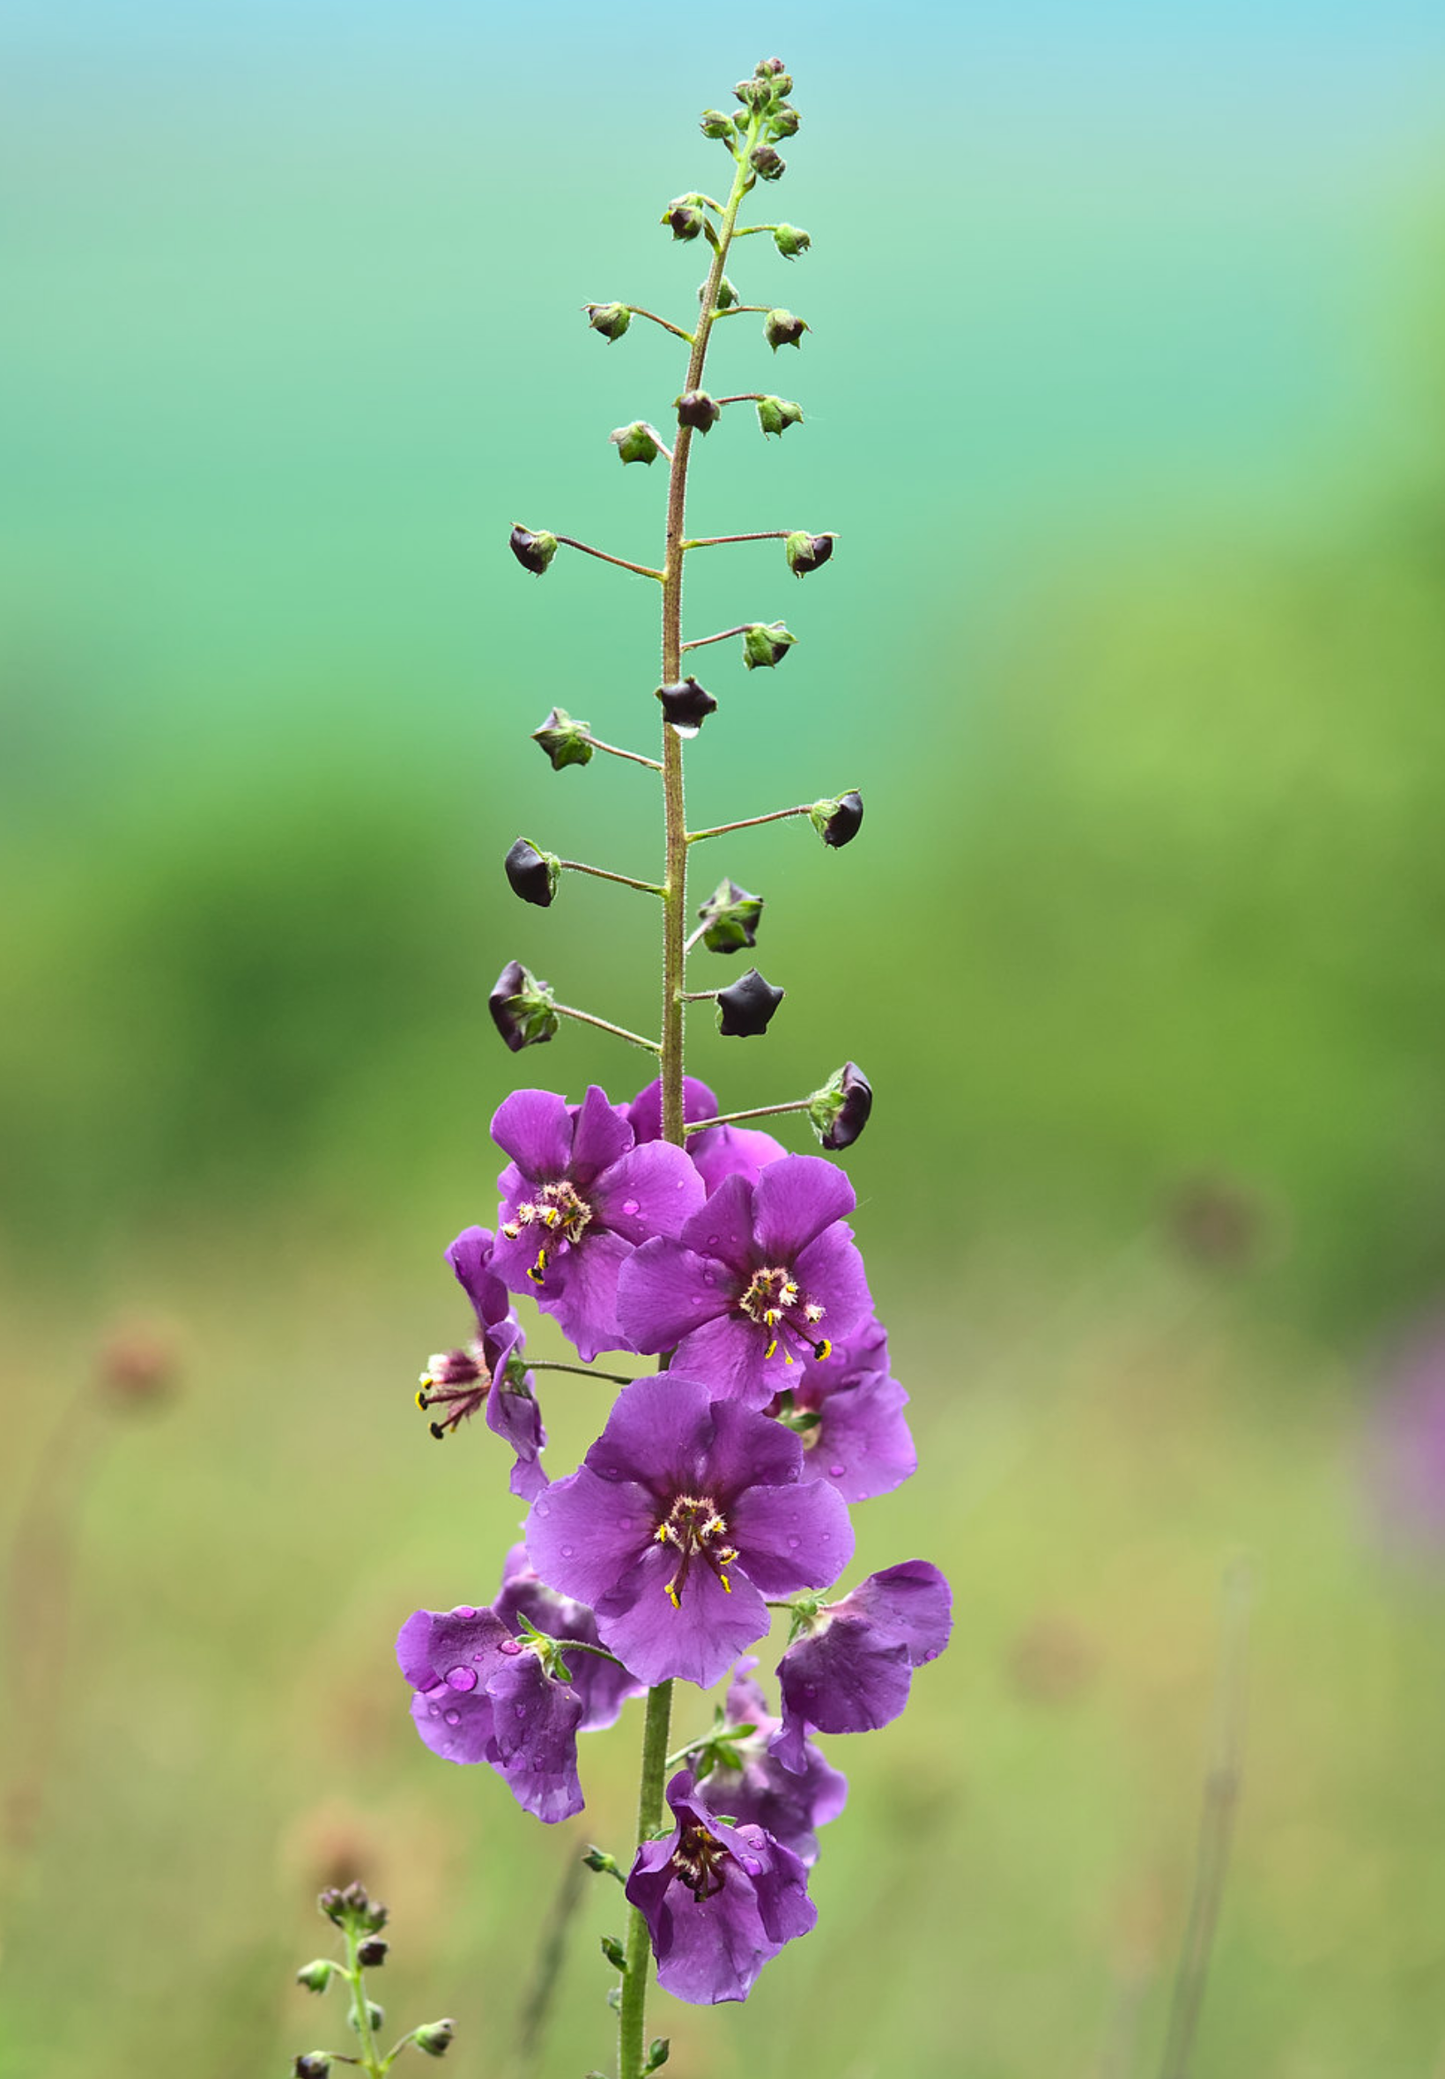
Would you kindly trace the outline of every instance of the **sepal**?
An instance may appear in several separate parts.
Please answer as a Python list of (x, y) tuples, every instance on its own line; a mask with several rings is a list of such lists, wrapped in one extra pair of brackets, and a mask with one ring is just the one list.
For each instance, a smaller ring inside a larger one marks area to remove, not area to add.
[(811, 329), (805, 321), (785, 309), (771, 309), (765, 317), (764, 332), (766, 340), (775, 352), (782, 345), (800, 346), (803, 333)]
[(573, 719), (565, 709), (554, 707), (542, 725), (532, 732), (532, 740), (538, 743), (548, 757), (555, 771), (569, 765), (587, 765), (594, 755), (594, 747), (588, 740), (589, 724)]
[(858, 790), (851, 790), (840, 797), (823, 799), (810, 806), (809, 817), (827, 847), (840, 848), (851, 842), (856, 835), (863, 819), (863, 800)]
[(584, 307), (590, 327), (612, 343), (621, 338), (629, 328), (632, 314), (627, 307), (617, 302), (601, 304), (589, 304)]
[(561, 865), (558, 857), (537, 847), (524, 837), (519, 836), (505, 855), (504, 868), (509, 885), (519, 898), (536, 906), (549, 907), (554, 899), (560, 879)]
[(698, 910), (698, 917), (705, 927), (702, 942), (710, 952), (729, 954), (755, 946), (757, 926), (764, 906), (763, 899), (750, 894), (726, 878)]
[(855, 1063), (847, 1062), (810, 1098), (807, 1109), (809, 1119), (824, 1148), (837, 1152), (852, 1145), (864, 1130), (871, 1114), (873, 1095), (871, 1083)]
[(661, 450), (651, 428), (644, 422), (639, 421), (614, 430), (609, 436), (609, 440), (618, 447), (619, 457), (623, 464), (639, 462), (649, 465), (656, 459)]
[(521, 963), (513, 960), (503, 969), (489, 996), (489, 1011), (500, 1035), (510, 1051), (516, 1052), (527, 1046), (549, 1042), (555, 1036), (560, 1024), (549, 985), (537, 979)]
[(781, 436), (787, 426), (802, 423), (804, 415), (801, 407), (798, 403), (769, 395), (759, 399), (757, 406), (758, 418), (762, 434)]
[(836, 538), (831, 532), (814, 536), (801, 529), (786, 536), (785, 551), (790, 569), (799, 578), (819, 568), (832, 557)]
[(744, 664), (749, 670), (778, 666), (797, 640), (782, 623), (749, 625), (744, 634)]
[(778, 224), (773, 231), (773, 240), (778, 251), (784, 258), (794, 259), (811, 246), (811, 237), (807, 231), (787, 224)]

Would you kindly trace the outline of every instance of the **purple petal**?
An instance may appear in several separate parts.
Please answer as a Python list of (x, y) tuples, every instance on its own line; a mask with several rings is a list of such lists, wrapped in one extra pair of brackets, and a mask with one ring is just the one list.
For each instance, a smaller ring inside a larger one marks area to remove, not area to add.
[(492, 1139), (509, 1155), (530, 1182), (558, 1181), (568, 1173), (572, 1154), (573, 1122), (565, 1099), (556, 1093), (527, 1089), (513, 1092), (496, 1111), (491, 1124)]
[(743, 1176), (728, 1177), (707, 1200), (705, 1205), (689, 1219), (681, 1232), (681, 1240), (700, 1255), (719, 1259), (739, 1281), (738, 1290), (744, 1289), (761, 1259), (756, 1252), (754, 1234), (754, 1190)]
[(582, 1701), (573, 1689), (546, 1676), (534, 1652), (522, 1652), (496, 1673), (489, 1686), (493, 1705), (496, 1767), (523, 1808), (550, 1825), (581, 1812), (584, 1805), (576, 1765), (576, 1734), (582, 1714)]
[[(676, 1370), (639, 1378), (619, 1391), (602, 1434), (585, 1455), (584, 1466), (607, 1482), (640, 1482), (664, 1515), (678, 1493), (694, 1490), (707, 1479), (715, 1431), (714, 1412), (706, 1387)], [(655, 1533), (659, 1521), (655, 1508), (641, 1542), (646, 1543)]]
[(449, 1612), (419, 1610), (406, 1620), (397, 1638), (396, 1651), (402, 1673), (413, 1688), (426, 1692), (458, 1668), (481, 1670), (480, 1681), (490, 1671), (503, 1640), (509, 1637), (507, 1628), (491, 1609), (463, 1605)]
[(738, 1176), (750, 1185), (755, 1184), (764, 1166), (783, 1157), (787, 1151), (774, 1137), (763, 1131), (732, 1126), (709, 1129), (689, 1138), (688, 1152), (702, 1177), (709, 1195), (713, 1195), (729, 1176)]
[(857, 1198), (845, 1172), (819, 1157), (790, 1155), (764, 1168), (754, 1192), (756, 1238), (761, 1260), (776, 1265), (791, 1264), (824, 1229), (853, 1211)]
[(872, 1313), (872, 1302), (861, 1252), (845, 1228), (837, 1225), (816, 1238), (794, 1261), (794, 1273), (804, 1298), (825, 1308), (817, 1333), (829, 1337), (845, 1337)]
[(935, 1659), (946, 1647), (951, 1631), (951, 1591), (946, 1578), (935, 1565), (915, 1558), (873, 1574), (833, 1608), (836, 1613), (858, 1614), (867, 1620), (880, 1635), (904, 1646), (910, 1665), (917, 1667)]
[(594, 1605), (602, 1641), (649, 1687), (675, 1676), (708, 1688), (719, 1679), (739, 1652), (767, 1633), (771, 1619), (761, 1596), (740, 1568), (730, 1568), (731, 1594), (704, 1560), (694, 1560), (675, 1608), (667, 1590), (679, 1563), (675, 1548), (653, 1543), (623, 1579)]
[(585, 1465), (553, 1485), (531, 1505), (525, 1528), (527, 1552), (539, 1575), (556, 1589), (595, 1608), (599, 1601), (635, 1563), (654, 1536), (658, 1521), (657, 1506), (650, 1492), (635, 1483), (606, 1481)]
[(447, 1249), (446, 1258), (471, 1302), (475, 1312), (479, 1329), (484, 1332), (502, 1320), (510, 1309), (505, 1285), (490, 1267), (494, 1240), (493, 1231), (473, 1225), (462, 1232)]
[(704, 1480), (724, 1512), (731, 1512), (737, 1497), (754, 1486), (781, 1486), (797, 1483), (801, 1477), (803, 1450), (798, 1436), (767, 1416), (730, 1400), (712, 1404), (713, 1436)]
[[(662, 1082), (658, 1079), (647, 1086), (627, 1108), (627, 1116), (638, 1144), (659, 1140), (662, 1135)], [(716, 1116), (718, 1107), (716, 1097), (709, 1087), (692, 1077), (684, 1077), (684, 1119), (690, 1121)]]
[(684, 1150), (659, 1141), (627, 1151), (593, 1182), (589, 1196), (596, 1215), (609, 1228), (636, 1246), (657, 1236), (676, 1237), (689, 1219), (704, 1203), (704, 1184)]
[(509, 1444), (514, 1454), (514, 1463), (510, 1477), (510, 1492), (529, 1503), (548, 1486), (548, 1477), (538, 1459), (546, 1440), (540, 1408), (530, 1393), (519, 1391), (506, 1382), (505, 1368), (498, 1366), (486, 1399), (486, 1425)]
[(598, 1086), (590, 1085), (575, 1116), (569, 1174), (583, 1195), (589, 1196), (591, 1182), (633, 1146), (633, 1131)]
[(676, 1240), (661, 1238), (643, 1243), (623, 1267), (618, 1290), (619, 1325), (633, 1347), (650, 1354), (674, 1347), (695, 1325), (726, 1312), (733, 1304), (736, 1290), (716, 1261), (699, 1255)]
[(468, 1694), (458, 1694), (440, 1684), (430, 1695), (418, 1692), (412, 1700), (411, 1715), (425, 1746), (441, 1757), (458, 1764), (495, 1763), (493, 1736), (494, 1715), (491, 1697), (480, 1688)]
[(541, 1311), (555, 1318), (584, 1361), (592, 1362), (603, 1350), (627, 1348), (627, 1340), (616, 1318), (618, 1273), (632, 1252), (630, 1245), (605, 1229), (594, 1228), (585, 1233), (578, 1244), (559, 1250), (549, 1263), (542, 1285), (529, 1285)]
[(820, 1588), (830, 1585), (848, 1564), (854, 1548), (854, 1534), (846, 1506), (832, 1487), (814, 1481), (786, 1487), (754, 1486), (738, 1497), (728, 1517), (730, 1538), (740, 1551), (739, 1564), (765, 1596), (783, 1597), (805, 1587)]
[(833, 1618), (823, 1628), (788, 1648), (777, 1668), (783, 1704), (784, 1730), (774, 1741), (774, 1750), (785, 1767), (796, 1771), (805, 1764), (801, 1736), (809, 1727), (832, 1734), (876, 1729), (898, 1716), (907, 1704), (912, 1672), (904, 1645), (884, 1639), (864, 1618)]
[[(535, 1628), (558, 1640), (579, 1640), (592, 1645), (601, 1645), (594, 1614), (584, 1603), (558, 1594), (544, 1583), (528, 1562), (525, 1546), (518, 1545), (509, 1554), (504, 1570), (503, 1586), (495, 1604), (496, 1612), (514, 1630), (520, 1631), (519, 1617), (524, 1615)], [(573, 1688), (582, 1702), (578, 1731), (601, 1730), (615, 1723), (627, 1698), (643, 1693), (644, 1686), (628, 1670), (597, 1654), (580, 1652), (569, 1656)]]
[(736, 1310), (706, 1323), (678, 1340), (674, 1362), (692, 1375), (705, 1380), (715, 1398), (735, 1400), (755, 1409), (765, 1408), (771, 1399), (789, 1383), (791, 1372), (781, 1343), (771, 1361), (765, 1357), (769, 1339), (761, 1327)]
[[(894, 1490), (917, 1470), (917, 1453), (903, 1412), (908, 1396), (897, 1382), (881, 1374), (868, 1373), (827, 1393), (818, 1406), (819, 1422), (808, 1438), (803, 1461), (803, 1478), (830, 1482), (846, 1503), (857, 1503)], [(827, 1365), (815, 1367), (821, 1373)]]

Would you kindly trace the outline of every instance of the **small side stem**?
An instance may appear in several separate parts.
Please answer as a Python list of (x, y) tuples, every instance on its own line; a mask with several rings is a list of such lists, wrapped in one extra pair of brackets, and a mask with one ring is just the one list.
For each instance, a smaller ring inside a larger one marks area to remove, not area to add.
[(722, 1125), (773, 1116), (806, 1111), (812, 1102), (811, 1097), (783, 1103), (744, 1110), (687, 1123), (684, 1129), (685, 1134), (689, 1135)]
[(574, 1374), (607, 1383), (632, 1384), (636, 1374), (621, 1375), (608, 1372), (600, 1372), (589, 1366), (559, 1361), (539, 1360), (529, 1357), (525, 1359), (526, 1369)]
[(716, 316), (720, 318), (749, 313), (766, 314), (772, 306), (736, 304), (732, 304), (725, 310), (717, 312)]
[(604, 552), (573, 538), (557, 535), (556, 539), (560, 545), (565, 545), (595, 558), (663, 583), (664, 572)]
[(661, 761), (610, 744), (598, 739), (589, 732), (584, 739), (595, 749), (625, 760), (637, 763), (653, 771), (662, 772)]
[(686, 843), (690, 844), (735, 831), (801, 815), (808, 815), (813, 804), (802, 804), (763, 815), (687, 833)]
[(670, 333), (686, 342), (690, 347), (693, 343), (693, 335), (685, 330), (653, 312), (641, 306), (629, 304), (622, 306), (632, 314), (641, 316), (648, 319)]
[(702, 547), (763, 540), (787, 540), (789, 530), (768, 530), (763, 531), (684, 540), (681, 544), (682, 550), (690, 550)]
[(661, 885), (601, 868), (582, 862), (563, 859), (558, 862), (563, 870), (577, 871), (659, 896), (666, 893)]
[[(752, 627), (760, 624), (751, 623), (739, 625), (704, 638), (693, 639), (682, 643), (680, 648), (684, 652), (742, 635), (746, 635)], [(766, 624), (774, 630), (781, 628), (783, 623)]]
[[(622, 1980), (618, 2038), (620, 2079), (640, 2079), (644, 2058), (643, 2044), (646, 1996), (651, 1959), (647, 1923), (635, 1906), (630, 1912), (626, 1950), (626, 1969)], [(662, 1821), (673, 1682), (668, 1680), (648, 1692), (642, 1751), (638, 1811), (638, 1841), (643, 1842)]]
[(637, 1034), (612, 1022), (579, 1009), (554, 1002), (552, 1008), (559, 1015), (597, 1027), (654, 1054), (659, 1054), (661, 1050), (659, 1043)]

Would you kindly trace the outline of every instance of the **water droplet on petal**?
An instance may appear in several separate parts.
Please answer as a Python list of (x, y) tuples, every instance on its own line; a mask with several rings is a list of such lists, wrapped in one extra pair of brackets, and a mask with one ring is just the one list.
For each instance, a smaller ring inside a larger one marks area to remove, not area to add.
[(639, 1202), (634, 1199), (629, 1199), (623, 1202), (622, 1209), (623, 1213), (628, 1216), (636, 1216), (640, 1210)]
[(550, 1503), (544, 1498), (539, 1498), (534, 1505), (535, 1510), (539, 1517), (544, 1517), (550, 1514)]
[(444, 1714), (446, 1723), (450, 1726), (454, 1727), (460, 1724), (460, 1714), (454, 1710), (449, 1710)]
[(820, 1542), (825, 1544), (831, 1541), (831, 1534), (824, 1531), (821, 1535)]
[(527, 1713), (526, 1706), (519, 1704), (514, 1707), (516, 1717), (520, 1720), (525, 1720)]
[(453, 1691), (468, 1692), (477, 1687), (478, 1677), (475, 1668), (459, 1665), (449, 1670), (444, 1678), (447, 1684)]
[(561, 1555), (565, 1558), (573, 1557), (575, 1548), (569, 1545), (564, 1545), (560, 1547)]
[(844, 1465), (840, 1463), (835, 1463), (829, 1466), (829, 1477), (837, 1479), (844, 1476), (846, 1469)]
[(450, 1614), (457, 1619), (469, 1620), (475, 1617), (476, 1611), (473, 1606), (465, 1605), (457, 1605)]
[(817, 1696), (817, 1685), (813, 1684), (804, 1684), (804, 1694), (810, 1697)]
[(707, 1247), (713, 1248), (717, 1246), (720, 1238), (715, 1234), (707, 1236)]
[(708, 1286), (713, 1288), (716, 1284), (716, 1276), (711, 1270), (704, 1273), (703, 1282)]
[(795, 1550), (799, 1548), (801, 1544), (801, 1539), (795, 1535), (791, 1535), (788, 1539), (788, 1544), (790, 1548)]
[(429, 1716), (436, 1717), (440, 1715), (440, 1706), (435, 1703), (431, 1703), (428, 1707)]
[(512, 1637), (500, 1642), (499, 1650), (509, 1656), (517, 1656), (524, 1650), (520, 1640)]

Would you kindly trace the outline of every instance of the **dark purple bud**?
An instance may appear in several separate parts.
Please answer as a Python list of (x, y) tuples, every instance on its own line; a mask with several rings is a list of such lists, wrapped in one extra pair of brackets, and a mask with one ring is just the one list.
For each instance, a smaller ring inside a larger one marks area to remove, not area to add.
[(726, 878), (699, 909), (697, 914), (705, 927), (702, 942), (710, 952), (729, 954), (755, 945), (757, 927), (764, 906), (761, 898), (752, 895)]
[(686, 392), (676, 400), (679, 425), (690, 427), (706, 435), (721, 415), (721, 406), (704, 390)]
[(389, 1911), (384, 1904), (372, 1900), (359, 1882), (352, 1882), (343, 1888), (329, 1887), (318, 1896), (318, 1910), (338, 1926), (373, 1932), (379, 1931), (386, 1923)]
[(704, 111), (700, 121), (700, 128), (704, 136), (711, 139), (730, 141), (733, 133), (733, 119), (721, 111), (710, 109)]
[(777, 667), (797, 640), (782, 623), (770, 624), (752, 624), (744, 633), (744, 664), (750, 670), (762, 667)]
[(774, 228), (773, 235), (775, 246), (783, 257), (793, 259), (811, 246), (811, 238), (807, 231), (785, 224), (779, 224)]
[(764, 435), (781, 435), (787, 426), (804, 422), (800, 404), (773, 396), (764, 396), (758, 402), (757, 409), (760, 428)]
[(297, 2056), (293, 2064), (293, 2079), (328, 2079), (332, 2066), (331, 2058), (325, 2053), (320, 2051)]
[(775, 107), (770, 118), (771, 133), (777, 137), (788, 137), (796, 134), (800, 126), (800, 116), (794, 107), (784, 102)]
[(800, 346), (803, 333), (810, 329), (806, 322), (784, 309), (772, 309), (766, 315), (764, 328), (765, 338), (775, 352), (782, 345)]
[(603, 336), (611, 343), (623, 336), (630, 324), (631, 313), (627, 307), (616, 302), (601, 304), (589, 304), (584, 307), (591, 328)]
[(790, 569), (799, 577), (817, 569), (831, 558), (836, 537), (830, 533), (813, 536), (804, 531), (797, 531), (786, 537), (785, 550)]
[(512, 552), (524, 569), (535, 575), (541, 575), (546, 571), (556, 552), (558, 544), (555, 535), (545, 531), (534, 532), (517, 523), (511, 531), (510, 544)]
[(559, 1023), (549, 985), (538, 980), (515, 959), (503, 969), (489, 997), (489, 1008), (494, 1022), (508, 1049), (515, 1052), (529, 1045), (548, 1042), (556, 1035)]
[(358, 1962), (365, 1968), (376, 1968), (384, 1964), (389, 1951), (389, 1944), (378, 1936), (371, 1936), (360, 1944), (357, 1951)]
[(686, 242), (694, 240), (703, 232), (707, 219), (699, 197), (685, 196), (674, 201), (663, 214), (660, 221), (670, 226), (675, 241)]
[(757, 1036), (765, 1032), (785, 993), (766, 982), (757, 969), (753, 968), (732, 985), (718, 992), (718, 1030), (724, 1036)]
[(588, 740), (589, 724), (575, 720), (563, 709), (555, 706), (542, 725), (532, 733), (532, 739), (542, 747), (555, 771), (572, 764), (586, 765), (594, 755), (594, 747)]
[(841, 797), (823, 799), (813, 804), (808, 812), (825, 845), (840, 849), (855, 837), (863, 819), (863, 801), (860, 793), (854, 789)]
[(504, 868), (509, 885), (520, 899), (540, 907), (549, 907), (554, 899), (560, 877), (560, 862), (556, 855), (542, 851), (523, 837), (519, 837), (506, 854)]
[(455, 2032), (455, 2023), (449, 2017), (436, 2022), (424, 2025), (415, 2032), (414, 2040), (417, 2048), (429, 2056), (436, 2058), (443, 2056), (453, 2040)]
[(820, 1089), (813, 1094), (808, 1104), (808, 1116), (824, 1147), (833, 1152), (849, 1147), (860, 1136), (870, 1117), (873, 1099), (871, 1084), (855, 1063), (848, 1062)]
[(697, 734), (707, 716), (717, 711), (718, 702), (691, 676), (680, 681), (657, 688), (657, 696), (668, 720), (685, 739)]
[(652, 430), (646, 422), (634, 422), (630, 425), (614, 430), (608, 438), (617, 446), (622, 464), (640, 462), (650, 466), (661, 450)]
[(750, 163), (758, 177), (766, 182), (780, 179), (786, 168), (786, 162), (771, 144), (762, 143), (754, 147), (749, 156)]

